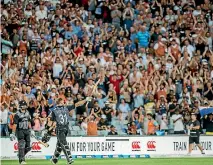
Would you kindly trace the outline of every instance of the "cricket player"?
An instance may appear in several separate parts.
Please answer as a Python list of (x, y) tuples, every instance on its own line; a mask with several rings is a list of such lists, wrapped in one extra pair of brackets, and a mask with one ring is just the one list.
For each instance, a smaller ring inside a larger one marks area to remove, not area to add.
[(27, 105), (26, 101), (23, 100), (19, 102), (19, 108), (20, 108), (17, 112), (14, 117), (14, 128), (12, 133), (10, 134), (10, 138), (11, 140), (15, 140), (17, 135), (18, 143), (18, 152), (19, 162), (21, 165), (26, 164), (25, 160), (25, 156), (31, 149), (30, 140), (31, 132), (31, 128), (34, 122), (32, 120), (31, 122), (31, 117), (28, 111), (27, 110)]
[(72, 164), (74, 162), (71, 155), (71, 151), (70, 150), (67, 142), (66, 137), (68, 133), (68, 127), (69, 121), (68, 123), (70, 113), (66, 106), (64, 106), (64, 102), (60, 97), (57, 102), (58, 105), (55, 108), (52, 112), (51, 119), (51, 120), (56, 122), (56, 128), (57, 142), (55, 151), (53, 156), (51, 160), (52, 164), (57, 164), (59, 156), (60, 156), (61, 152), (62, 151), (63, 151), (66, 157), (67, 161), (68, 164)]
[(199, 133), (200, 127), (200, 123), (197, 119), (197, 114), (193, 113), (191, 113), (191, 121), (189, 122), (188, 129), (190, 130), (189, 141), (189, 150), (188, 155), (190, 155), (193, 149), (194, 145), (194, 143), (197, 145), (200, 150), (202, 154), (205, 154), (203, 147), (200, 144), (200, 131)]

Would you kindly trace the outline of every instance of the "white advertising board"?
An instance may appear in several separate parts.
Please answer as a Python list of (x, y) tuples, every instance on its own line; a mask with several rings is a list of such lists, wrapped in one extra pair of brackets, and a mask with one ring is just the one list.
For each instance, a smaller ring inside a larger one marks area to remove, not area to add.
[[(125, 155), (129, 156), (140, 155), (186, 155), (188, 151), (188, 136), (158, 136), (136, 137), (118, 137), (68, 137), (67, 140), (71, 149), (72, 155), (85, 156), (97, 156), (95, 155), (104, 156), (114, 156)], [(28, 155), (28, 158), (44, 158), (53, 154), (55, 149), (56, 145), (57, 138), (53, 136), (49, 142), (50, 147), (46, 148), (37, 142), (32, 138), (32, 149)], [(1, 159), (8, 159), (17, 158), (18, 146), (16, 141), (12, 141), (8, 138), (1, 138)], [(200, 141), (205, 150), (207, 155), (213, 155), (213, 136), (201, 136)], [(200, 152), (196, 146), (191, 154), (200, 154)]]

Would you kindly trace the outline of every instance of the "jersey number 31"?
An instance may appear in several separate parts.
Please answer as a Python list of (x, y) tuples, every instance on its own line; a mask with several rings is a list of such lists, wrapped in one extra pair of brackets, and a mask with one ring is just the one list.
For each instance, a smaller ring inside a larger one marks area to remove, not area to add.
[(66, 114), (61, 114), (59, 115), (60, 121), (59, 122), (64, 125), (65, 124), (67, 123), (68, 119)]

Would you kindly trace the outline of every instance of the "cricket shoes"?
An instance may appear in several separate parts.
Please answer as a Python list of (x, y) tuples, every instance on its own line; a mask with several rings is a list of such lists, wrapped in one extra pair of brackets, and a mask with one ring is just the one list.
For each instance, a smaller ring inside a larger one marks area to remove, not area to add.
[(205, 155), (205, 153), (203, 149), (201, 152), (202, 155)]
[(57, 164), (58, 160), (56, 159), (51, 159), (51, 163), (55, 165)]
[(74, 160), (72, 158), (69, 163), (68, 161), (68, 165), (70, 165), (74, 163)]
[(187, 156), (191, 156), (191, 153), (187, 153)]
[(24, 161), (23, 161), (19, 164), (22, 165), (28, 164)]

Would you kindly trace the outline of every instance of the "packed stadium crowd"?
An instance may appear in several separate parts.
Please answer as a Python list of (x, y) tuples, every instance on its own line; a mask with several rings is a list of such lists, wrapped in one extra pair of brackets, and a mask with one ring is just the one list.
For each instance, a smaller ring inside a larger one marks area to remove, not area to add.
[(33, 130), (37, 132), (43, 130), (51, 112), (57, 105), (57, 99), (62, 99), (71, 113), (70, 122), (70, 129), (71, 135), (126, 135), (154, 135), (158, 130), (173, 134), (186, 134), (186, 125), (189, 121), (191, 112), (196, 113), (203, 129), (207, 132), (213, 132), (213, 114), (209, 113), (206, 117), (200, 115), (200, 107), (213, 107), (213, 4), (211, 0), (59, 0), (41, 0), (37, 1), (23, 0), (1, 0), (1, 77), (0, 81), (1, 87), (1, 109), (0, 116), (2, 136), (7, 136), (13, 127), (13, 116), (19, 108), (19, 100), (25, 100), (28, 105), (28, 110), (35, 123)]

